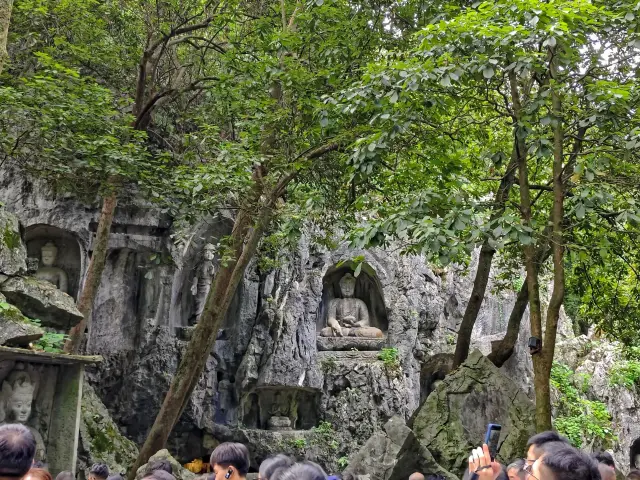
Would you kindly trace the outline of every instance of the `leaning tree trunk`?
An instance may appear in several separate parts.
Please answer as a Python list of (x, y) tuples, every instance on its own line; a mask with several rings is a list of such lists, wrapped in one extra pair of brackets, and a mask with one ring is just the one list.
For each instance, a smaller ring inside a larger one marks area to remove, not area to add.
[(273, 202), (262, 206), (255, 219), (244, 209), (238, 213), (231, 236), (233, 258), (227, 261), (217, 273), (207, 297), (204, 310), (198, 322), (158, 414), (134, 465), (129, 471), (128, 479), (133, 480), (138, 468), (148, 461), (151, 455), (163, 448), (171, 432), (185, 407), (206, 363), (210, 351), (214, 347), (219, 328), (227, 313), (229, 306), (249, 262), (256, 252), (259, 241), (271, 218)]
[(11, 18), (13, 0), (0, 0), (0, 74), (2, 73), (4, 64), (8, 57), (7, 51), (8, 33), (10, 22), (10, 16)]
[[(453, 368), (460, 366), (468, 356), (473, 329), (483, 302), (490, 276), (492, 261), (496, 251), (485, 239), (480, 251), (477, 268), (472, 291), (459, 328), (453, 362)], [(491, 221), (500, 217), (504, 211), (515, 177), (514, 173), (517, 167), (517, 158), (514, 145), (514, 151), (495, 196), (494, 212), (491, 217)]]
[(64, 350), (68, 353), (77, 353), (81, 345), (84, 332), (88, 325), (96, 295), (101, 282), (102, 274), (105, 266), (108, 247), (108, 241), (117, 202), (117, 196), (114, 190), (109, 196), (104, 198), (94, 243), (93, 253), (90, 261), (84, 286), (78, 300), (77, 305), (79, 310), (83, 315), (83, 319), (69, 331), (69, 338), (66, 343)]

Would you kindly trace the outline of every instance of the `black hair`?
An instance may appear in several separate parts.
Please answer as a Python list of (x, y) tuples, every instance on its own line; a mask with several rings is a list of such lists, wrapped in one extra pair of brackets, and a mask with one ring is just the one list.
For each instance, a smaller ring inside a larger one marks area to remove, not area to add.
[(171, 474), (173, 474), (173, 468), (171, 464), (168, 460), (158, 460), (148, 464), (146, 471), (148, 473), (159, 470), (162, 470)]
[[(124, 480), (121, 474), (117, 473), (115, 474), (113, 474), (107, 477), (107, 480)], [(56, 480), (58, 480), (57, 477)]]
[(327, 480), (327, 473), (317, 464), (309, 461), (297, 463), (288, 469), (280, 476), (278, 480)]
[(634, 469), (633, 471), (632, 469), (626, 477), (625, 476), (626, 480), (640, 480), (640, 470)]
[(534, 446), (539, 447), (547, 443), (554, 442), (561, 442), (565, 444), (569, 445), (568, 439), (560, 435), (554, 431), (546, 431), (535, 435), (531, 437), (528, 441), (526, 446), (527, 450), (533, 445)]
[(598, 464), (592, 457), (568, 445), (545, 452), (541, 461), (544, 466), (549, 469), (555, 478), (559, 480), (601, 480)]
[(75, 477), (71, 471), (62, 471), (56, 476), (55, 480), (75, 480)]
[(615, 468), (615, 463), (613, 457), (609, 452), (604, 451), (600, 451), (592, 454), (592, 457), (599, 463)]
[(21, 424), (8, 424), (0, 426), (0, 476), (7, 477), (23, 477), (31, 467), (36, 450), (36, 442), (34, 436), (28, 428)]
[(240, 443), (226, 442), (221, 444), (212, 452), (210, 460), (211, 466), (217, 464), (226, 468), (232, 466), (238, 471), (239, 475), (245, 477), (248, 471), (250, 463), (249, 452), (246, 446)]
[(269, 476), (269, 480), (280, 480), (281, 476), (291, 467), (278, 467), (272, 472), (270, 478)]
[(97, 463), (92, 465), (89, 471), (89, 474), (92, 474), (100, 478), (108, 479), (109, 475), (109, 469), (107, 465), (99, 463)]
[(294, 464), (294, 460), (288, 456), (283, 454), (279, 454), (266, 458), (260, 465), (259, 470), (259, 474), (262, 480), (271, 480), (273, 474), (277, 469), (282, 468), (289, 468)]

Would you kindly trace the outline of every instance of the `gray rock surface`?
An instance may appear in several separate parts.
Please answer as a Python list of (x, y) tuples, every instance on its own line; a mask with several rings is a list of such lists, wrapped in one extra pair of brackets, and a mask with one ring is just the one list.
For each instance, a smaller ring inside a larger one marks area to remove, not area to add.
[(20, 347), (26, 347), (30, 343), (39, 339), (44, 334), (44, 330), (27, 320), (17, 308), (7, 303), (5, 298), (0, 293), (0, 345)]
[(137, 457), (138, 450), (135, 444), (121, 434), (117, 425), (111, 418), (108, 411), (91, 386), (85, 383), (82, 395), (79, 445), (78, 470), (85, 471), (85, 476), (88, 476), (88, 469), (95, 463), (103, 463), (107, 465), (111, 473), (126, 473)]
[(27, 253), (26, 249), (22, 241), (20, 225), (18, 217), (10, 213), (0, 204), (0, 274), (9, 275), (14, 275), (26, 273), (27, 267), (26, 263)]
[(0, 283), (0, 290), (10, 303), (18, 307), (26, 316), (41, 320), (43, 326), (47, 326), (65, 330), (69, 329), (82, 319), (82, 315), (76, 307), (73, 298), (58, 289), (50, 283), (31, 277), (20, 277), (9, 277)]
[[(612, 417), (612, 423), (618, 436), (618, 440), (611, 451), (614, 457), (618, 469), (626, 475), (630, 469), (630, 456), (635, 443), (640, 439), (640, 399), (637, 388), (629, 389), (622, 385), (612, 384), (611, 379), (611, 373), (622, 362), (621, 345), (603, 340), (592, 339), (586, 336), (580, 336), (560, 343), (556, 347), (556, 361), (567, 365), (578, 374), (584, 374), (589, 376), (587, 397), (604, 403)], [(638, 444), (634, 450), (638, 453)]]
[(167, 449), (164, 449), (157, 452), (157, 453), (150, 457), (149, 462), (138, 469), (136, 473), (136, 480), (141, 480), (148, 472), (148, 467), (151, 463), (162, 460), (168, 461), (171, 464), (173, 471), (172, 473), (177, 480), (195, 480), (196, 475), (183, 467), (169, 452)]
[(444, 379), (429, 396), (414, 415), (410, 425), (420, 444), (431, 452), (436, 460), (443, 468), (461, 476), (466, 467), (469, 451), (481, 443), (488, 423), (498, 423), (502, 425), (498, 458), (503, 464), (522, 456), (528, 439), (534, 432), (534, 406), (518, 387), (478, 351), (474, 351), (462, 366)]

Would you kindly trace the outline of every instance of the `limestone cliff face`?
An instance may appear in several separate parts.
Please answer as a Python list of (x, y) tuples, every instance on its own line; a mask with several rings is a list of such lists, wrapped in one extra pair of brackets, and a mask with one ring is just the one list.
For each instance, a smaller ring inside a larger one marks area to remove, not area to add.
[[(338, 470), (338, 459), (356, 450), (393, 417), (408, 419), (446, 373), (473, 278), (455, 267), (435, 273), (421, 257), (403, 257), (392, 251), (377, 250), (361, 251), (342, 245), (331, 252), (302, 238), (296, 252), (281, 261), (279, 267), (264, 273), (254, 263), (249, 267), (198, 385), (167, 447), (178, 458), (185, 461), (207, 455), (219, 440), (236, 439), (250, 442), (255, 463), (271, 450), (282, 449), (322, 460), (330, 469)], [(174, 243), (172, 220), (134, 198), (123, 199), (116, 211), (105, 272), (96, 302), (86, 351), (102, 355), (105, 361), (88, 375), (97, 393), (123, 432), (138, 444), (143, 441), (175, 371), (195, 319), (194, 285), (197, 281), (205, 243), (214, 243), (230, 231), (229, 218), (204, 219), (178, 244)], [(87, 205), (70, 197), (53, 197), (46, 188), (4, 171), (0, 179), (0, 200), (21, 219), (28, 257), (36, 257), (44, 240), (55, 242), (63, 252), (59, 266), (69, 272), (72, 297), (80, 290), (90, 254), (99, 211), (97, 204)], [(356, 293), (367, 303), (372, 319), (387, 335), (380, 343), (370, 347), (317, 338), (318, 331), (325, 326), (327, 302), (336, 295), (335, 284), (357, 256), (365, 258)], [(474, 334), (474, 343), (482, 349), (491, 348), (486, 337), (500, 338), (511, 308), (512, 295), (488, 295)], [(510, 377), (527, 382), (526, 334), (522, 338), (515, 359), (504, 367)], [(287, 418), (293, 431), (272, 431), (272, 417)], [(382, 361), (376, 349), (382, 346), (397, 348), (397, 359)], [(271, 445), (259, 447), (268, 436)]]

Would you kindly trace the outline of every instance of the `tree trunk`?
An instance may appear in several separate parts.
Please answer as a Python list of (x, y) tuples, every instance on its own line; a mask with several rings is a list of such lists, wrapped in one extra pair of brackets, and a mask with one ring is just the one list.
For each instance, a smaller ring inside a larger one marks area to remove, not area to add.
[(77, 353), (80, 347), (83, 335), (89, 323), (90, 317), (97, 292), (100, 285), (103, 271), (105, 266), (108, 247), (108, 241), (117, 202), (117, 196), (114, 190), (109, 196), (104, 198), (94, 243), (93, 253), (91, 258), (83, 288), (77, 303), (77, 307), (83, 315), (83, 319), (69, 331), (69, 338), (65, 345), (64, 352), (71, 353)]
[[(206, 300), (205, 308), (198, 322), (159, 412), (134, 465), (129, 472), (128, 479), (133, 480), (138, 468), (148, 461), (151, 455), (163, 448), (171, 432), (185, 407), (206, 363), (209, 354), (214, 346), (218, 331), (249, 262), (256, 252), (259, 241), (270, 221), (274, 201), (262, 205), (255, 221), (245, 209), (241, 210), (236, 219), (231, 237), (233, 256), (217, 273)], [(252, 222), (253, 228), (249, 229)]]
[(7, 51), (8, 33), (10, 22), (10, 16), (11, 18), (13, 0), (0, 0), (0, 74), (2, 73), (4, 64), (8, 57)]
[(512, 356), (518, 337), (522, 318), (528, 305), (528, 284), (526, 279), (517, 296), (516, 301), (511, 311), (508, 323), (507, 330), (503, 339), (492, 346), (492, 351), (487, 358), (499, 368)]
[[(551, 414), (551, 403), (549, 383), (554, 356), (557, 330), (560, 310), (563, 303), (565, 287), (564, 266), (563, 221), (564, 214), (563, 209), (564, 198), (563, 165), (564, 154), (563, 150), (564, 138), (562, 115), (562, 105), (560, 97), (556, 90), (552, 90), (552, 106), (555, 119), (554, 132), (553, 185), (552, 229), (553, 275), (553, 289), (547, 312), (545, 335), (542, 351), (539, 355), (539, 367), (535, 377), (536, 390), (544, 385), (540, 392), (536, 391), (536, 424), (539, 431), (550, 430), (552, 425)], [(550, 63), (550, 74), (555, 78), (555, 58), (551, 52), (552, 59)]]
[[(453, 363), (454, 369), (461, 365), (467, 358), (473, 329), (483, 302), (491, 271), (492, 260), (495, 254), (496, 250), (485, 240), (481, 248), (473, 287), (458, 333)], [(508, 165), (495, 196), (494, 211), (491, 217), (491, 222), (500, 216), (504, 211), (506, 202), (515, 180), (515, 171), (517, 167), (517, 160), (515, 145)]]

